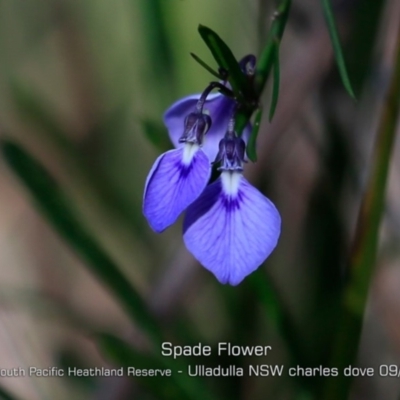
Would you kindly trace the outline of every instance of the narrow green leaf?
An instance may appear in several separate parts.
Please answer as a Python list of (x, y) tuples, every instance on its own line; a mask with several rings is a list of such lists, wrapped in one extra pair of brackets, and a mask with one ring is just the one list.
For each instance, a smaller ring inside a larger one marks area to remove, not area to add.
[(274, 50), (275, 42), (271, 42), (267, 41), (267, 43), (260, 57), (259, 61), (257, 65), (256, 78), (256, 83), (257, 92), (260, 96), (262, 92), (266, 83), (271, 70), (273, 66), (273, 54)]
[(336, 60), (341, 78), (344, 86), (350, 96), (355, 100), (355, 97), (349, 77), (345, 63), (343, 54), (337, 30), (333, 12), (332, 7), (330, 0), (321, 0), (323, 8), (325, 18), (327, 23), (330, 36)]
[(222, 68), (228, 71), (228, 80), (231, 85), (233, 90), (238, 97), (244, 97), (248, 90), (246, 78), (239, 66), (238, 62), (230, 49), (226, 44), (214, 31), (207, 27), (199, 25), (198, 31), (211, 52), (220, 68)]
[(142, 119), (142, 125), (143, 129), (146, 136), (149, 140), (156, 148), (162, 152), (164, 152), (171, 149), (172, 145), (167, 132), (166, 128), (161, 124), (148, 119)]
[(206, 63), (202, 60), (195, 54), (194, 53), (190, 53), (193, 58), (204, 68), (210, 73), (219, 79), (223, 79), (222, 78), (218, 72), (213, 69)]
[(140, 383), (147, 387), (148, 390), (156, 395), (161, 399), (172, 399), (203, 400), (205, 399), (216, 400), (216, 397), (208, 389), (202, 380), (197, 377), (189, 377), (187, 373), (187, 365), (184, 365), (180, 360), (151, 354), (145, 354), (138, 351), (115, 336), (108, 334), (101, 334), (97, 336), (100, 347), (112, 360), (126, 368), (130, 367), (134, 367), (138, 369), (158, 369), (162, 370), (171, 369), (171, 376), (144, 377), (133, 377)]
[[(393, 154), (400, 107), (400, 29), (397, 34), (395, 62), (388, 90), (384, 98), (378, 130), (371, 163), (371, 169), (359, 211), (356, 229), (348, 264), (349, 279), (342, 293), (341, 313), (332, 352), (330, 365), (341, 369), (355, 362), (363, 325), (363, 319), (367, 301), (370, 284), (374, 273), (378, 244), (380, 226), (385, 203), (385, 196), (390, 164)], [(351, 378), (342, 375), (336, 378), (328, 378), (325, 382), (324, 390), (321, 399), (326, 400), (346, 399), (351, 388)]]
[(256, 143), (262, 116), (262, 108), (260, 107), (256, 112), (252, 131), (250, 135), (250, 137), (246, 147), (246, 152), (248, 157), (252, 162), (256, 162), (257, 160)]
[(117, 298), (132, 318), (149, 336), (157, 344), (161, 342), (160, 329), (147, 309), (146, 305), (137, 291), (121, 272), (108, 255), (104, 251), (90, 233), (81, 223), (72, 206), (71, 202), (53, 178), (42, 165), (18, 145), (10, 141), (1, 140), (1, 147), (5, 160), (29, 190), (39, 208), (63, 239), (80, 255), (86, 260), (89, 267)]
[(279, 94), (280, 78), (280, 74), (279, 51), (279, 43), (276, 43), (274, 50), (273, 74), (273, 89), (270, 109), (269, 116), (269, 121), (271, 121), (274, 115), (275, 111), (278, 101)]
[(275, 54), (275, 46), (281, 42), (291, 6), (291, 0), (282, 0), (274, 14), (272, 25), (268, 35), (267, 42), (259, 58), (256, 71), (255, 84), (257, 94), (260, 95), (263, 90), (271, 70), (274, 64)]

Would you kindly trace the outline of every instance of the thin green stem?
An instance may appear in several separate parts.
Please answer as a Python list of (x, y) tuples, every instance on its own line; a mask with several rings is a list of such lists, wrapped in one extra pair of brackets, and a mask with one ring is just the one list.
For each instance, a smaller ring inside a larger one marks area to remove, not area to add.
[(384, 203), (385, 192), (391, 156), (395, 138), (396, 126), (400, 104), (400, 32), (398, 33), (395, 65), (389, 88), (385, 98), (372, 161), (372, 168), (360, 209), (354, 241), (349, 262), (350, 279), (344, 290), (342, 300), (342, 309), (332, 353), (331, 366), (339, 368), (339, 377), (328, 379), (323, 394), (322, 400), (341, 400), (347, 399), (351, 383), (351, 378), (342, 376), (343, 368), (355, 362), (362, 328), (363, 318), (370, 282), (373, 275), (377, 250), (378, 236)]
[(283, 35), (291, 6), (291, 0), (282, 0), (274, 13), (272, 25), (268, 35), (267, 42), (260, 56), (256, 73), (255, 82), (256, 94), (261, 95), (274, 62), (275, 51), (275, 46), (279, 46)]
[(276, 46), (279, 46), (284, 32), (291, 5), (291, 0), (282, 0), (273, 15), (273, 20), (266, 43), (258, 61), (255, 76), (254, 88), (257, 101), (254, 102), (247, 107), (240, 109), (236, 116), (236, 123), (235, 130), (240, 135), (252, 116), (253, 112), (259, 108), (259, 101), (276, 58)]

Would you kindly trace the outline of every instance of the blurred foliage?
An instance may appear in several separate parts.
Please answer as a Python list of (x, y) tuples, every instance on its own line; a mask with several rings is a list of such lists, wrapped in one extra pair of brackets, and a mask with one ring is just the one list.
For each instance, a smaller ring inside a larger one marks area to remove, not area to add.
[(152, 316), (150, 315), (146, 306), (140, 295), (121, 273), (119, 269), (95, 241), (74, 212), (73, 207), (68, 199), (56, 182), (39, 163), (17, 145), (11, 142), (3, 141), (1, 147), (6, 160), (33, 195), (35, 201), (50, 222), (67, 243), (83, 257), (96, 275), (109, 287), (131, 315), (133, 320), (139, 324), (152, 340), (157, 344), (161, 343), (160, 331)]
[(3, 400), (16, 400), (18, 399), (4, 389), (0, 387), (0, 398)]

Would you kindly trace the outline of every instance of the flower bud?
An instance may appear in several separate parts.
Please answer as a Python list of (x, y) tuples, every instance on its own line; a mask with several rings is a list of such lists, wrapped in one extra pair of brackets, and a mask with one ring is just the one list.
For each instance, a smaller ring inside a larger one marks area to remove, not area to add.
[(248, 76), (253, 76), (255, 72), (256, 58), (254, 55), (250, 54), (241, 59), (239, 63), (239, 65), (244, 74)]
[(224, 171), (243, 171), (242, 163), (244, 162), (245, 152), (245, 142), (240, 137), (234, 136), (228, 133), (219, 143), (219, 151), (217, 156), (215, 162), (221, 161), (221, 166), (217, 169)]
[(202, 144), (204, 136), (210, 128), (212, 121), (209, 115), (198, 112), (193, 112), (186, 116), (184, 123), (184, 132), (178, 141), (181, 143), (194, 143), (200, 145)]

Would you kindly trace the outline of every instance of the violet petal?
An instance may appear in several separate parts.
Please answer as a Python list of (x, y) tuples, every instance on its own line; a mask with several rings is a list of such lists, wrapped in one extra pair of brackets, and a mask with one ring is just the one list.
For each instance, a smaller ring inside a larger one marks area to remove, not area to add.
[(208, 182), (211, 171), (210, 163), (207, 157), (201, 149), (195, 145), (188, 144), (184, 147), (168, 151), (158, 157), (149, 173), (146, 181), (143, 202), (143, 212), (153, 230), (157, 232), (161, 232), (174, 223), (181, 213), (201, 194)]
[(224, 172), (218, 180), (206, 188), (202, 194), (187, 210), (184, 222), (184, 241), (188, 249), (203, 266), (214, 274), (221, 283), (226, 284), (237, 285), (248, 275), (259, 267), (271, 253), (276, 246), (280, 234), (281, 218), (273, 203), (255, 188), (238, 172)]
[[(210, 162), (214, 161), (217, 154), (219, 141), (223, 138), (227, 129), (233, 111), (234, 101), (231, 99), (218, 93), (209, 95), (204, 106), (204, 110), (208, 110), (210, 116), (212, 120), (212, 125), (205, 137), (202, 149), (209, 158)], [(175, 147), (180, 147), (183, 145), (178, 141), (184, 131), (184, 118), (195, 110), (197, 102), (200, 97), (200, 93), (186, 97), (174, 103), (164, 114), (164, 122), (168, 130), (171, 141)], [(244, 130), (243, 137), (246, 143), (251, 132), (251, 126), (249, 123)]]

